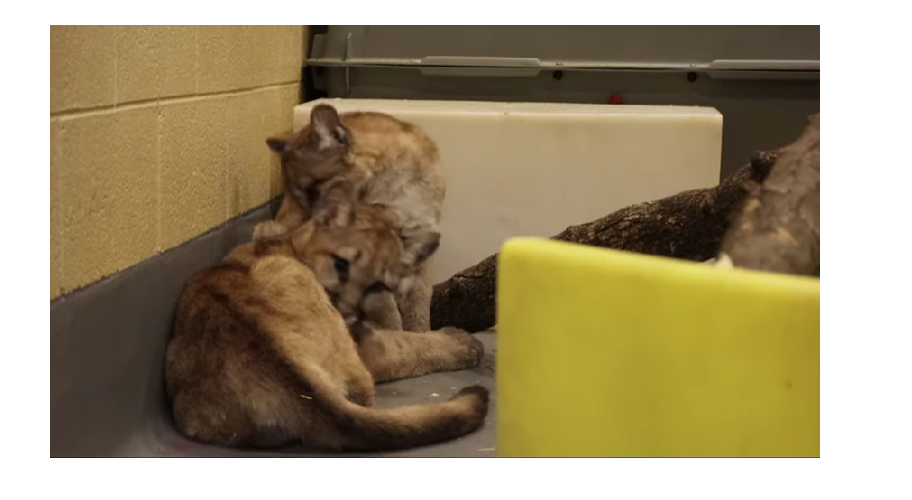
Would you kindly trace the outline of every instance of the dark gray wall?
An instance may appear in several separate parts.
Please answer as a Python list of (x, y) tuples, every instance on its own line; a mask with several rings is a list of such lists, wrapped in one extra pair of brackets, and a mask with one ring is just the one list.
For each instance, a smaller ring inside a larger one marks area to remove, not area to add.
[(315, 38), (309, 60), (311, 84), (331, 97), (593, 103), (607, 103), (610, 94), (622, 95), (625, 104), (695, 105), (716, 107), (724, 116), (722, 172), (723, 178), (747, 162), (753, 150), (774, 148), (791, 142), (805, 124), (807, 115), (819, 112), (819, 26), (382, 26), (331, 26), (314, 29)]

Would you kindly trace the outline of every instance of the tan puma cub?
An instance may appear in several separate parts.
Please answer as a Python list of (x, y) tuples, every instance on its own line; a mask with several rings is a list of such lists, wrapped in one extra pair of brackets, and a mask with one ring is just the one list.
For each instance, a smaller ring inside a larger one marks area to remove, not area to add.
[[(321, 104), (312, 108), (310, 124), (286, 141), (274, 137), (267, 141), (271, 149), (281, 155), (286, 192), (275, 221), (287, 229), (295, 228), (320, 209), (323, 204), (354, 195), (359, 202), (395, 207), (403, 217), (402, 229), (406, 234), (438, 233), (446, 186), (445, 178), (435, 143), (418, 127), (382, 113), (364, 112), (339, 113), (330, 105)], [(432, 285), (426, 262), (413, 277), (406, 277), (401, 293), (388, 297), (384, 308), (372, 312), (372, 320), (384, 327), (420, 332), (430, 329), (430, 308)], [(263, 230), (259, 227), (254, 238), (264, 236)]]
[(471, 433), (482, 425), (488, 409), (488, 390), (479, 386), (466, 387), (450, 400), (437, 404), (384, 408), (373, 407), (375, 382), (477, 366), (484, 352), (482, 345), (467, 333), (453, 329), (421, 333), (356, 329), (357, 343), (345, 322), (355, 323), (361, 302), (375, 291), (396, 287), (401, 277), (423, 262), (438, 242), (432, 237), (402, 238), (392, 224), (396, 219), (380, 207), (335, 205), (292, 232), (239, 246), (218, 265), (195, 276), (185, 287), (177, 311), (174, 333), (166, 352), (166, 387), (177, 429), (196, 441), (231, 447), (269, 447), (297, 443), (326, 450), (390, 450), (435, 443)]

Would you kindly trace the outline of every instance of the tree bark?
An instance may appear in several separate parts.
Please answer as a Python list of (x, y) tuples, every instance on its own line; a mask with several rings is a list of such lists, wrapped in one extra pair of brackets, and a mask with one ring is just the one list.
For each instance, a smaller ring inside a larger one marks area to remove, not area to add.
[(808, 124), (796, 141), (782, 149), (765, 182), (753, 186), (723, 240), (718, 261), (729, 260), (733, 266), (771, 272), (812, 275), (819, 271), (820, 255), (820, 124), (819, 115), (810, 116)]
[[(702, 262), (716, 256), (732, 215), (743, 203), (749, 188), (766, 181), (779, 152), (755, 152), (750, 163), (712, 188), (685, 191), (663, 199), (632, 205), (589, 223), (569, 227), (551, 239), (599, 247), (618, 249), (646, 254), (673, 257)], [(495, 324), (495, 293), (497, 253), (434, 287), (431, 308), (431, 325), (434, 330), (451, 325), (474, 333), (490, 328)]]

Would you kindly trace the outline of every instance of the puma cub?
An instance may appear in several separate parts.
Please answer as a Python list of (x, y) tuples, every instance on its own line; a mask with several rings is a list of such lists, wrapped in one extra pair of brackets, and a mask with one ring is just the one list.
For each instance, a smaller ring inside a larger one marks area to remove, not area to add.
[[(311, 122), (288, 140), (272, 138), (267, 141), (271, 149), (281, 155), (285, 189), (283, 201), (275, 220), (282, 227), (290, 229), (298, 226), (328, 203), (353, 196), (360, 202), (394, 207), (401, 213), (403, 231), (409, 234), (438, 233), (446, 182), (436, 145), (420, 128), (386, 114), (371, 112), (355, 112), (340, 114), (330, 105), (320, 104), (311, 109)], [(427, 262), (419, 267), (415, 276), (405, 277), (405, 286), (395, 297), (389, 296), (384, 307), (370, 313), (373, 322), (383, 327), (419, 332), (430, 329), (430, 308), (432, 285)], [(258, 228), (254, 238), (264, 237), (264, 229)]]
[(293, 231), (236, 247), (220, 264), (195, 276), (185, 287), (177, 310), (174, 335), (167, 346), (165, 371), (167, 392), (178, 429), (193, 440), (229, 447), (270, 447), (296, 443), (324, 450), (392, 450), (435, 443), (471, 433), (482, 425), (488, 409), (488, 390), (479, 386), (468, 387), (443, 403), (389, 408), (373, 408), (375, 382), (477, 366), (484, 352), (482, 345), (467, 333), (454, 329), (420, 333), (347, 328), (357, 322), (364, 299), (381, 290), (392, 289), (436, 248), (438, 238), (431, 232), (415, 238), (403, 238), (395, 227), (397, 218), (381, 207), (335, 204)]

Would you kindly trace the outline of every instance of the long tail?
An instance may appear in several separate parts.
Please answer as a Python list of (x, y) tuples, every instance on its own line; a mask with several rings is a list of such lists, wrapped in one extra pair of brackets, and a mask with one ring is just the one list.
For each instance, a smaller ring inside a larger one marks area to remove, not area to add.
[(343, 438), (342, 449), (356, 451), (378, 451), (410, 448), (437, 443), (453, 439), (472, 433), (483, 425), (488, 409), (489, 394), (486, 388), (479, 386), (466, 387), (448, 401), (435, 404), (382, 408), (361, 406), (349, 400), (345, 395), (345, 391), (317, 366), (299, 366), (295, 366), (309, 383), (314, 392), (313, 401), (330, 414)]

